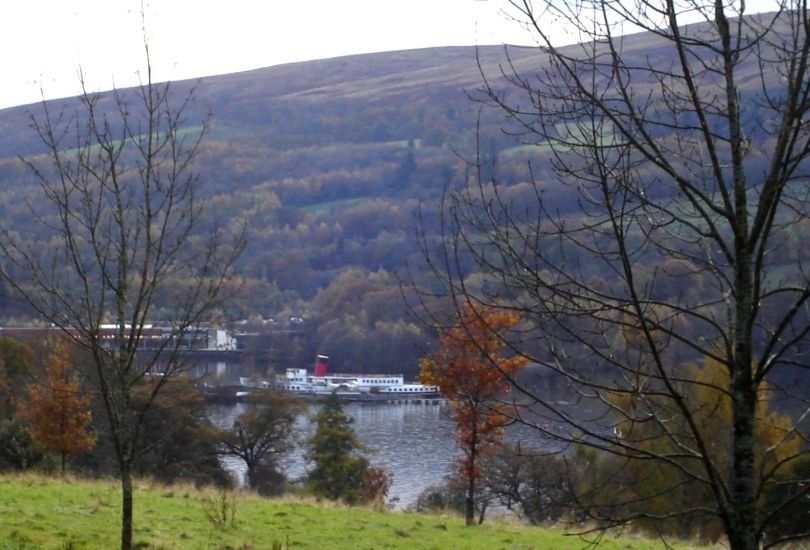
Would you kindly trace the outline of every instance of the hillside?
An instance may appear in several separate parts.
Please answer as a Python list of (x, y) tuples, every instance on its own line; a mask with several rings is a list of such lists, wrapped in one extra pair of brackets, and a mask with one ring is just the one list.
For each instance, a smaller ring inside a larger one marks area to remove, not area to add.
[[(418, 355), (433, 338), (411, 319), (401, 299), (397, 278), (409, 267), (418, 280), (425, 271), (416, 237), (416, 213), (421, 207), (428, 238), (437, 237), (436, 203), (443, 189), (463, 186), (469, 167), (464, 161), (479, 155), (485, 165), (494, 167), (508, 199), (520, 201), (530, 195), (528, 160), (547, 200), (563, 214), (577, 212), (573, 191), (558, 184), (549, 172), (548, 152), (501, 130), (509, 125), (503, 114), (473, 100), (485, 74), (497, 88), (508, 63), (525, 75), (542, 69), (547, 60), (537, 49), (488, 46), (427, 49), (362, 55), (291, 64), (174, 84), (178, 96), (198, 85), (186, 124), (192, 131), (211, 112), (211, 127), (197, 164), (216, 224), (227, 226), (247, 222), (249, 243), (238, 267), (245, 280), (244, 292), (221, 312), (220, 320), (303, 317), (307, 326), (293, 337), (279, 337), (269, 344), (287, 364), (307, 364), (316, 351), (332, 355), (335, 368), (367, 371), (392, 370), (414, 375)], [(24, 205), (35, 196), (36, 182), (17, 156), (34, 159), (44, 151), (28, 121), (29, 113), (39, 113), (39, 105), (0, 110), (0, 214), (10, 227), (35, 239), (40, 238)], [(658, 38), (641, 33), (624, 38), (623, 55), (668, 63)], [(0, 291), (0, 322), (26, 322), (26, 313)], [(71, 112), (76, 101), (63, 100), (50, 103), (51, 112)], [(101, 103), (112, 108), (111, 94), (104, 94)], [(481, 125), (480, 142), (476, 141), (476, 125)]]
[[(477, 549), (500, 548), (520, 549), (543, 548), (582, 549), (584, 540), (555, 529), (491, 523), (468, 529), (459, 518), (406, 513), (375, 512), (369, 509), (316, 504), (291, 500), (267, 500), (250, 494), (226, 493), (186, 486), (158, 486), (141, 483), (136, 494), (134, 541), (137, 548), (325, 548), (336, 549), (381, 548), (440, 548)], [(25, 477), (4, 476), (0, 482), (0, 546), (4, 548), (62, 549), (67, 548), (100, 549), (114, 547), (118, 540), (118, 493), (114, 483), (96, 481), (70, 480), (62, 481), (29, 475)], [(609, 535), (603, 538), (598, 548), (639, 550), (658, 547), (661, 542)], [(222, 508), (216, 508), (224, 502), (227, 520), (216, 523), (223, 518)], [(695, 548), (675, 544), (674, 548)]]
[[(366, 357), (380, 357), (360, 369), (392, 369), (414, 374), (416, 356), (430, 338), (408, 318), (399, 294), (397, 276), (407, 264), (418, 266), (420, 257), (415, 241), (414, 215), (420, 203), (430, 212), (443, 187), (463, 182), (465, 166), (459, 155), (473, 155), (476, 123), (482, 106), (467, 97), (482, 82), (476, 55), (487, 72), (496, 74), (504, 53), (502, 47), (459, 47), (383, 53), (298, 63), (173, 84), (179, 97), (194, 85), (198, 86), (187, 123), (192, 129), (211, 112), (211, 129), (197, 163), (217, 223), (225, 225), (247, 219), (250, 243), (241, 260), (240, 271), (247, 279), (246, 292), (222, 314), (227, 318), (304, 316), (309, 328), (293, 342), (282, 339), (272, 343), (280, 356), (308, 361), (316, 350), (330, 350), (338, 367), (351, 364), (356, 371), (359, 355), (340, 353), (362, 342)], [(44, 151), (28, 119), (42, 110), (38, 104), (0, 111), (0, 213), (17, 229), (37, 235), (23, 204), (36, 193), (35, 181), (17, 156), (34, 159)], [(499, 135), (500, 119), (484, 111), (481, 122), (491, 130), (485, 144), (490, 152), (507, 149), (514, 141)], [(516, 64), (538, 66), (537, 52), (530, 49), (509, 50)], [(0, 304), (0, 317), (24, 322), (25, 314), (7, 300)], [(63, 100), (48, 103), (52, 112), (72, 113), (75, 101)], [(101, 98), (102, 104), (112, 109), (112, 99), (108, 93)], [(369, 332), (378, 332), (377, 343), (368, 340)]]
[[(282, 289), (293, 289), (308, 298), (347, 265), (392, 269), (402, 262), (368, 245), (385, 231), (397, 241), (411, 237), (400, 232), (409, 225), (413, 204), (408, 200), (431, 200), (451, 177), (459, 177), (462, 167), (455, 152), (470, 152), (479, 107), (465, 95), (481, 83), (474, 47), (383, 53), (293, 64), (175, 84), (178, 96), (197, 83), (196, 101), (189, 113), (188, 124), (193, 127), (210, 112), (213, 124), (197, 167), (205, 179), (207, 193), (216, 200), (221, 218), (249, 212), (254, 245), (244, 259), (245, 274), (276, 280)], [(39, 105), (0, 110), (0, 183), (6, 207), (18, 202), (33, 181), (16, 158), (20, 155), (30, 159), (43, 150), (28, 121), (29, 112), (38, 113)], [(278, 255), (268, 232), (290, 228), (283, 238), (296, 240), (299, 226), (327, 228), (322, 245), (337, 245), (341, 238), (355, 254), (325, 259), (322, 254), (307, 254), (312, 272), (296, 272), (294, 285), (289, 285), (282, 273), (269, 278), (267, 271), (278, 271), (265, 257)], [(481, 48), (479, 54), (488, 71), (495, 71), (503, 52), (499, 47)], [(516, 50), (517, 59), (527, 61), (537, 56), (532, 50)], [(72, 109), (72, 102), (65, 100), (48, 105), (53, 110)], [(367, 225), (369, 216), (376, 216), (378, 224)], [(108, 95), (102, 100), (112, 107)]]

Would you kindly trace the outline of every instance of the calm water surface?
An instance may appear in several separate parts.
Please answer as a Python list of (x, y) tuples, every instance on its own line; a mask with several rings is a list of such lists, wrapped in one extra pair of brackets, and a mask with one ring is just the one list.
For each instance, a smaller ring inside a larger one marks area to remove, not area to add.
[[(347, 403), (343, 410), (354, 420), (353, 426), (360, 440), (367, 448), (367, 455), (373, 465), (384, 468), (394, 476), (389, 496), (396, 508), (405, 508), (413, 504), (424, 489), (439, 482), (452, 471), (457, 454), (454, 427), (443, 411), (445, 407), (433, 404)], [(300, 416), (297, 426), (299, 444), (283, 464), (288, 478), (295, 479), (304, 477), (307, 467), (303, 454), (304, 441), (314, 429), (308, 418), (317, 410), (315, 405), (310, 405), (309, 414)], [(212, 406), (209, 412), (212, 422), (221, 427), (229, 427), (236, 416), (244, 410), (244, 405), (238, 404), (234, 406)], [(243, 481), (244, 464), (235, 459), (225, 459), (225, 466)]]

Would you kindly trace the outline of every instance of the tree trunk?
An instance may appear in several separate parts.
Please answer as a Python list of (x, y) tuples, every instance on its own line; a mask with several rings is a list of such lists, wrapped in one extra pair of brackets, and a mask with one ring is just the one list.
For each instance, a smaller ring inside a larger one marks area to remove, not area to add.
[(730, 548), (734, 550), (754, 550), (758, 548), (757, 531), (757, 506), (755, 460), (755, 421), (757, 397), (751, 371), (751, 355), (744, 350), (744, 345), (737, 344), (735, 363), (731, 384), (733, 416), (733, 449), (731, 518), (728, 532)]
[(125, 461), (120, 464), (121, 483), (122, 493), (121, 535), (121, 550), (130, 550), (132, 547), (133, 523), (133, 497), (131, 471), (131, 464)]
[(256, 479), (255, 464), (251, 461), (246, 461), (246, 477), (248, 488), (252, 490), (256, 490)]
[[(756, 443), (756, 424), (757, 390), (753, 372), (753, 328), (756, 308), (752, 270), (753, 264), (752, 252), (754, 245), (750, 240), (750, 230), (748, 226), (748, 196), (745, 185), (745, 179), (741, 172), (742, 161), (737, 159), (741, 139), (736, 103), (729, 105), (729, 124), (734, 150), (734, 197), (736, 214), (732, 222), (734, 230), (734, 291), (736, 298), (734, 306), (734, 351), (730, 384), (733, 430), (732, 468), (731, 475), (731, 515), (728, 533), (729, 545), (733, 550), (755, 550), (759, 547), (757, 534)], [(727, 94), (730, 102), (735, 100), (737, 91), (727, 68)], [(727, 67), (733, 67), (732, 63), (727, 60)]]
[(474, 503), (475, 481), (473, 476), (468, 476), (468, 484), (465, 505), (465, 523), (467, 526), (471, 526), (475, 525), (475, 508)]
[(472, 425), (472, 432), (470, 440), (469, 454), (467, 468), (467, 491), (465, 505), (465, 525), (470, 526), (475, 525), (475, 497), (476, 459), (478, 442), (477, 439), (477, 426), (478, 416), (474, 415)]
[(734, 428), (731, 526), (729, 530), (729, 542), (731, 550), (755, 550), (759, 547), (757, 540), (757, 501), (755, 487), (756, 476), (755, 471), (754, 444), (755, 412), (756, 396), (751, 383), (747, 384), (741, 382), (733, 385), (732, 396), (734, 415)]

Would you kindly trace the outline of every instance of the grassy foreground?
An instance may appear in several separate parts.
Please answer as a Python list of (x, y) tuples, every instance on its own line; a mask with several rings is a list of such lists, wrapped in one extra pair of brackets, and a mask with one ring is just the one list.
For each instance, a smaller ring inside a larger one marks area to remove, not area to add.
[[(162, 549), (208, 548), (260, 549), (269, 548), (352, 549), (414, 548), (435, 549), (577, 549), (586, 546), (582, 539), (552, 530), (509, 524), (491, 523), (467, 529), (459, 518), (392, 512), (375, 512), (367, 509), (322, 505), (286, 499), (268, 500), (245, 494), (224, 498), (222, 493), (185, 487), (166, 487), (142, 484), (136, 490), (134, 543), (136, 547)], [(119, 494), (116, 482), (53, 479), (40, 476), (0, 476), (0, 549), (54, 548), (115, 548), (118, 544), (119, 512)], [(598, 547), (609, 549), (640, 549), (660, 547), (660, 542), (605, 536)]]

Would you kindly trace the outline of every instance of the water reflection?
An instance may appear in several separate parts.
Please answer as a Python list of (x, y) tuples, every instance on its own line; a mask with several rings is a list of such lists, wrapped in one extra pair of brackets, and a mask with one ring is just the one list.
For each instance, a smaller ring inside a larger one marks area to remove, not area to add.
[[(456, 455), (454, 427), (444, 413), (443, 406), (418, 404), (348, 403), (343, 409), (354, 421), (353, 426), (360, 440), (367, 449), (367, 454), (374, 465), (384, 468), (393, 475), (393, 483), (389, 495), (396, 508), (405, 508), (413, 504), (420, 493), (429, 486), (439, 483), (453, 468)], [(303, 455), (304, 440), (311, 434), (314, 428), (308, 418), (316, 411), (316, 405), (310, 405), (308, 414), (299, 417), (297, 428), (299, 444), (283, 465), (287, 476), (292, 479), (303, 478), (307, 467)], [(218, 427), (230, 427), (234, 418), (244, 410), (244, 405), (238, 404), (234, 406), (211, 406), (209, 416)], [(244, 466), (238, 459), (226, 458), (223, 464), (243, 482)]]

